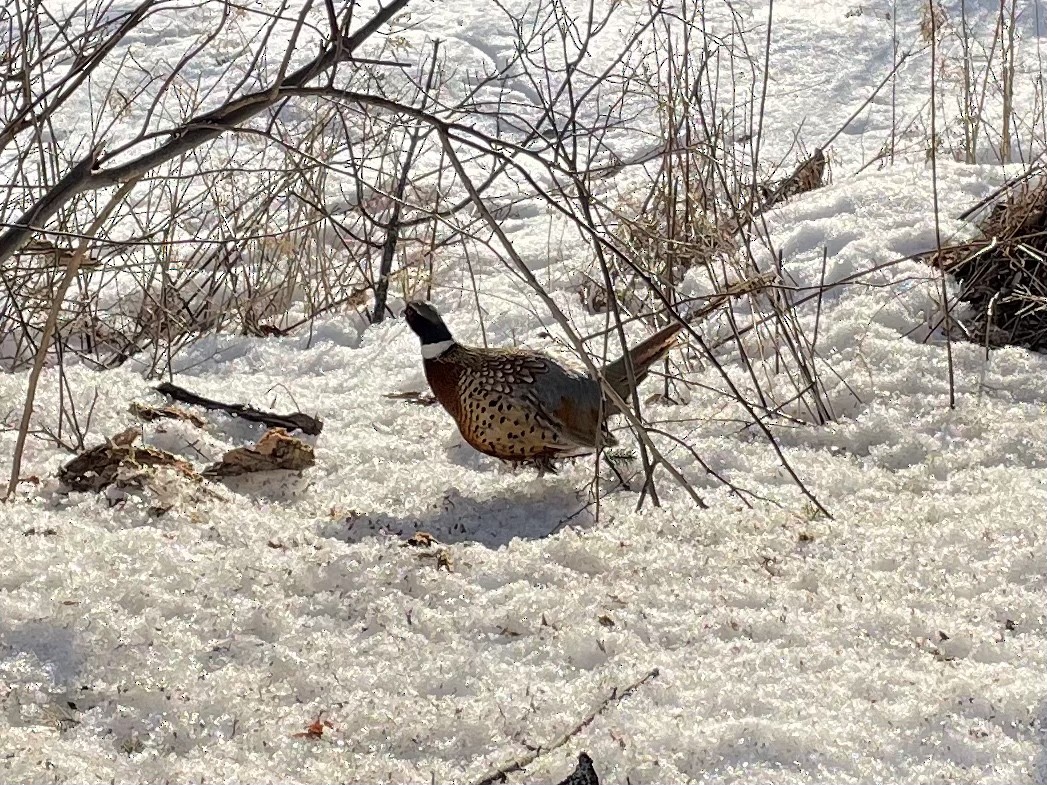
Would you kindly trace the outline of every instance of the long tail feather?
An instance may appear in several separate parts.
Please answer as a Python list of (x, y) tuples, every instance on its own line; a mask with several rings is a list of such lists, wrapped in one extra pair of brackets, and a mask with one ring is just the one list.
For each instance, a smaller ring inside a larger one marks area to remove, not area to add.
[[(652, 366), (666, 355), (674, 344), (683, 326), (679, 321), (662, 329), (630, 350), (627, 357), (631, 360), (634, 380), (637, 385), (647, 376)], [(604, 377), (611, 386), (623, 399), (628, 397), (631, 391), (626, 355), (606, 365), (603, 372)]]

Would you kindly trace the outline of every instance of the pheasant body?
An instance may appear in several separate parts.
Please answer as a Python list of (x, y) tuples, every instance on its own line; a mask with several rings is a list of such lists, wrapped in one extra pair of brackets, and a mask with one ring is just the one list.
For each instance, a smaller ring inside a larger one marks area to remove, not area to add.
[[(606, 399), (597, 379), (565, 367), (547, 355), (528, 350), (471, 348), (455, 343), (438, 313), (428, 303), (409, 302), (406, 312), (409, 324), (421, 338), (426, 378), (436, 398), (455, 421), (463, 438), (476, 450), (509, 462), (534, 462), (547, 469), (554, 459), (583, 455), (616, 443), (607, 430), (607, 417), (618, 409)], [(674, 342), (681, 325), (671, 325), (630, 351), (636, 384), (646, 376), (652, 364), (665, 355)], [(631, 392), (624, 357), (603, 368), (603, 376), (623, 399)]]

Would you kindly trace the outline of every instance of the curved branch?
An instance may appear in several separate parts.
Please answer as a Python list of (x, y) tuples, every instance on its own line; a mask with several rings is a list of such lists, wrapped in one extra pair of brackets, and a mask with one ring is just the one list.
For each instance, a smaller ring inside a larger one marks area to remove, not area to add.
[[(152, 169), (185, 154), (241, 124), (279, 101), (287, 88), (299, 88), (340, 61), (351, 59), (351, 54), (408, 4), (409, 0), (392, 0), (357, 31), (343, 40), (330, 44), (314, 59), (264, 90), (233, 99), (217, 109), (201, 114), (169, 132), (171, 137), (168, 142), (126, 163), (108, 168), (99, 168), (105, 161), (100, 144), (94, 146), (88, 156), (78, 163), (23, 214), (16, 224), (0, 235), (0, 264), (10, 258), (30, 236), (72, 199), (82, 193), (120, 184), (143, 175)], [(110, 159), (118, 155), (119, 151), (109, 154)]]

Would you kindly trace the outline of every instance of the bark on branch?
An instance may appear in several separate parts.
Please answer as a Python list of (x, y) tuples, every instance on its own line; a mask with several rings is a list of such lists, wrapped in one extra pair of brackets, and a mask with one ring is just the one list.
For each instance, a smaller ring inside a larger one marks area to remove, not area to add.
[(212, 410), (219, 410), (248, 421), (262, 423), (269, 427), (280, 427), (290, 431), (299, 430), (308, 435), (317, 435), (322, 431), (322, 420), (300, 412), (285, 414), (279, 414), (265, 411), (239, 403), (229, 404), (210, 399), (173, 384), (164, 382), (156, 386), (157, 391), (178, 401)]
[[(409, 0), (392, 0), (352, 35), (328, 44), (316, 58), (263, 90), (233, 99), (217, 109), (204, 113), (169, 131), (170, 137), (164, 144), (125, 163), (105, 168), (106, 159), (98, 145), (53, 186), (12, 225), (0, 235), (0, 265), (8, 259), (38, 230), (66, 204), (79, 194), (126, 182), (213, 140), (277, 103), (282, 98), (281, 91), (302, 86), (339, 62), (352, 59), (353, 52), (408, 4)], [(116, 151), (108, 157), (114, 157), (121, 152)]]

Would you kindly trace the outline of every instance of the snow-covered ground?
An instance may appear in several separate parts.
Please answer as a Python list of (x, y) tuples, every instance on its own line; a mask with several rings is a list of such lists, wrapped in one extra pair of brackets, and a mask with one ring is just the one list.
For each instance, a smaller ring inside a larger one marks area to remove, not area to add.
[[(760, 432), (742, 428), (718, 376), (685, 347), (671, 355), (674, 369), (694, 385), (677, 390), (682, 405), (650, 404), (647, 417), (681, 438), (717, 473), (759, 498), (747, 508), (680, 448), (659, 442), (709, 505), (702, 510), (665, 475), (658, 483), (662, 506), (636, 509), (638, 494), (620, 489), (602, 497), (598, 519), (588, 491), (594, 463), (582, 459), (553, 476), (511, 470), (465, 447), (446, 413), (385, 395), (426, 389), (417, 340), (400, 318), (371, 328), (354, 318), (330, 316), (298, 335), (276, 338), (212, 337), (178, 356), (176, 382), (204, 395), (322, 417), (315, 468), (273, 481), (194, 485), (172, 476), (114, 505), (103, 495), (63, 492), (53, 474), (69, 456), (44, 438), (29, 439), (18, 498), (0, 507), (0, 774), (4, 781), (476, 781), (489, 770), (570, 730), (610, 694), (657, 668), (659, 673), (512, 781), (558, 781), (587, 750), (604, 782), (1047, 782), (1045, 471), (1047, 467), (1047, 357), (1024, 350), (953, 343), (957, 405), (950, 410), (945, 344), (929, 333), (939, 288), (924, 266), (905, 261), (828, 295), (820, 317), (818, 349), (834, 373), (824, 376), (836, 419), (825, 426), (781, 424), (772, 430), (792, 468), (833, 517), (818, 515)], [(890, 108), (876, 101), (831, 148), (834, 183), (770, 212), (767, 225), (793, 284), (810, 285), (835, 281), (935, 244), (932, 176), (919, 154), (859, 172), (889, 137)], [(809, 2), (778, 3), (767, 108), (769, 148), (784, 151), (802, 120), (809, 140), (828, 138), (891, 68), (891, 3)], [(600, 328), (604, 319), (586, 314), (574, 291), (592, 259), (558, 219), (536, 210), (504, 223), (511, 241), (582, 333)], [(541, 348), (567, 356), (553, 322), (519, 281), (490, 259), (475, 266), (488, 342)], [(90, 444), (132, 425), (130, 402), (160, 402), (143, 375), (148, 360), (133, 360), (117, 371), (65, 370), (82, 414), (94, 400)], [(201, 463), (260, 436), (261, 428), (212, 413), (205, 431), (179, 421), (145, 425), (145, 441)], [(448, 2), (415, 8), (462, 56), (488, 57), (503, 39), (480, 2)], [(990, 193), (1016, 169), (939, 162), (942, 233), (970, 232), (953, 217)], [(468, 272), (446, 276), (433, 296), (462, 342), (481, 340)], [(926, 99), (927, 58), (914, 57), (898, 87), (901, 112), (917, 115)], [(53, 368), (43, 376), (35, 421), (55, 427), (61, 386)], [(0, 373), (6, 420), (13, 423), (29, 377)], [(1041, 4), (1029, 4), (1021, 16), (1026, 47), (1044, 35)], [(0, 477), (9, 470), (14, 434), (0, 433)], [(441, 543), (427, 549), (404, 544), (418, 530)], [(320, 713), (329, 723), (318, 740), (302, 734)], [(911, 10), (898, 26), (913, 41), (919, 14)], [(758, 29), (768, 9), (756, 2), (745, 19)]]

